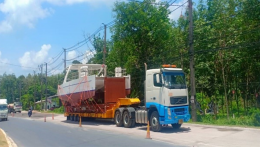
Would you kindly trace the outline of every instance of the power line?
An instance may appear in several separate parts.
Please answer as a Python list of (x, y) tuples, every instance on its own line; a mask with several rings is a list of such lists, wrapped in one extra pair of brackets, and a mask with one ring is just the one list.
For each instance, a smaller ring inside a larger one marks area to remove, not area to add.
[(38, 68), (29, 67), (18, 65), (10, 63), (0, 61), (1, 63), (9, 65), (14, 66), (20, 67), (33, 69), (37, 69)]
[(76, 46), (80, 46), (80, 47), (84, 45), (85, 43), (86, 45), (86, 41), (91, 38), (94, 38), (95, 35), (102, 30), (103, 30), (103, 27), (99, 27), (93, 34), (83, 40), (72, 46), (68, 48), (66, 48), (66, 51), (70, 51), (78, 49), (79, 47)]
[[(62, 51), (55, 57), (56, 59), (54, 61), (47, 63), (50, 65), (54, 64), (61, 56), (63, 53), (63, 51)], [(53, 58), (53, 59), (54, 59), (54, 58)]]
[[(221, 50), (237, 49), (252, 47), (257, 45), (260, 44), (260, 39), (259, 41), (248, 43), (248, 42), (246, 43), (229, 46), (223, 47), (214, 48), (210, 49), (205, 49), (194, 51), (194, 55), (198, 54), (202, 54), (210, 52), (215, 52)], [(174, 59), (171, 61), (176, 61), (180, 59), (182, 57), (186, 57), (184, 56), (188, 57), (190, 54), (191, 53), (186, 53), (182, 55), (171, 59)]]
[(57, 65), (49, 70), (48, 73), (49, 73), (56, 69), (57, 68), (59, 68), (63, 63), (63, 61), (61, 62)]
[(74, 58), (67, 60), (65, 61), (70, 61), (75, 60), (80, 57), (84, 56), (84, 53), (83, 55), (79, 55)]
[(185, 2), (175, 9), (169, 12), (171, 13), (175, 11), (186, 4), (187, 3), (189, 2), (187, 1)]

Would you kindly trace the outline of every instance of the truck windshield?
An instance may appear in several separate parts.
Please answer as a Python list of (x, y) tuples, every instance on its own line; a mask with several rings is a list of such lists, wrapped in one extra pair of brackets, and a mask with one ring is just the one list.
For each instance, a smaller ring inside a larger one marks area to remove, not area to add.
[(14, 105), (18, 107), (23, 105), (22, 104), (21, 102), (20, 102), (14, 102)]
[(172, 89), (186, 89), (186, 86), (185, 77), (184, 73), (163, 73), (164, 86), (167, 88)]
[(7, 110), (7, 105), (0, 105), (0, 110)]

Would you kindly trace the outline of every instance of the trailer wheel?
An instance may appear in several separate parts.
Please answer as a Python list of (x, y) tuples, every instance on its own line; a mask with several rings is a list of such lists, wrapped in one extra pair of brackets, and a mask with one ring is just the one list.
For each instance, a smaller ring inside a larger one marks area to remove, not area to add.
[(171, 124), (173, 129), (179, 129), (180, 128), (182, 124)]
[(122, 127), (123, 126), (123, 122), (119, 111), (116, 111), (115, 114), (114, 121), (117, 127)]
[(74, 115), (74, 121), (78, 121), (77, 116), (78, 115)]
[(74, 121), (74, 115), (70, 115), (70, 120), (73, 121)]
[(76, 114), (74, 120), (78, 122), (79, 120), (79, 116), (77, 115)]
[(159, 115), (157, 111), (153, 111), (155, 112), (152, 112), (150, 119), (150, 123), (149, 121), (151, 127), (151, 131), (152, 130), (155, 132), (160, 132), (162, 128), (162, 126), (159, 121)]
[(125, 128), (129, 128), (132, 127), (132, 122), (133, 122), (129, 115), (129, 112), (127, 111), (126, 110), (123, 114), (123, 120), (124, 126)]

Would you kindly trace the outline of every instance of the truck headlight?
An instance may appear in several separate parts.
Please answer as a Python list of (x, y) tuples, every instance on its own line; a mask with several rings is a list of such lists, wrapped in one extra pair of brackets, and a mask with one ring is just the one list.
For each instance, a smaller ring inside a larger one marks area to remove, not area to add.
[(172, 109), (168, 108), (168, 116), (171, 116), (171, 110)]

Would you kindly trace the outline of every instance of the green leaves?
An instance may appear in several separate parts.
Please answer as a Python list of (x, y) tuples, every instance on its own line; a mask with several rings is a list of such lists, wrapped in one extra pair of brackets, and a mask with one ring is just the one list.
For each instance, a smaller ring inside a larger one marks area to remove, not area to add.
[(114, 10), (116, 21), (115, 26), (111, 29), (113, 34), (112, 39), (114, 41), (114, 45), (108, 58), (108, 61), (113, 61), (112, 68), (116, 66), (121, 66), (127, 69), (128, 73), (132, 75), (133, 79), (132, 83), (132, 88), (138, 90), (139, 92), (143, 85), (144, 75), (144, 63), (146, 63), (150, 66), (159, 65), (163, 63), (167, 63), (167, 56), (164, 55), (171, 53), (169, 47), (172, 47), (172, 28), (168, 16), (169, 11), (162, 5), (160, 6), (155, 6), (151, 4), (156, 0), (145, 0), (142, 2), (127, 2), (129, 3), (121, 2), (117, 2), (115, 5)]

